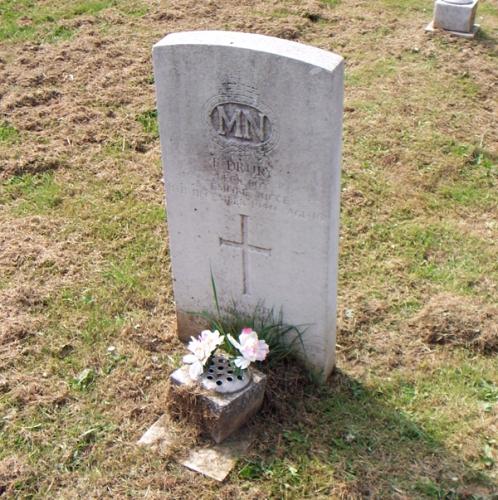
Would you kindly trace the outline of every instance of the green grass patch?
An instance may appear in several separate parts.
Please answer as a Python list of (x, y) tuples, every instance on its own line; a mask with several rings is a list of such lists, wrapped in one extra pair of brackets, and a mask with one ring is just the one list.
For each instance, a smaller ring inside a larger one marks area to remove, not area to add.
[[(43, 460), (45, 464), (58, 469), (60, 473), (86, 469), (95, 464), (94, 452), (107, 441), (109, 435), (113, 433), (117, 426), (109, 421), (102, 415), (97, 412), (84, 410), (73, 416), (65, 407), (60, 409), (47, 407), (43, 409), (39, 407), (14, 424), (9, 424), (9, 428), (0, 432), (0, 444), (3, 450), (9, 441), (9, 448), (29, 457), (29, 463), (35, 466), (38, 460)], [(18, 481), (16, 488), (18, 494), (36, 489), (39, 479), (31, 475)], [(64, 424), (69, 417), (72, 424)]]
[[(76, 312), (85, 319), (85, 327), (81, 330), (84, 338), (91, 342), (99, 333), (105, 337), (111, 336), (122, 326), (125, 312), (130, 304), (143, 304), (154, 300), (155, 287), (151, 286), (150, 275), (163, 276), (160, 265), (164, 243), (163, 237), (156, 232), (164, 229), (165, 214), (163, 205), (148, 204), (140, 200), (127, 183), (111, 185), (91, 180), (79, 196), (65, 196), (63, 204), (56, 204), (51, 207), (53, 215), (64, 218), (66, 222), (59, 238), (66, 239), (80, 233), (81, 223), (87, 228), (86, 240), (103, 249), (104, 256), (99, 273), (93, 274), (90, 280), (73, 284), (75, 289), (64, 289), (54, 297), (50, 306), (54, 311)], [(18, 197), (25, 196), (18, 201), (21, 207), (37, 208), (32, 199), (44, 198), (37, 189), (21, 185), (16, 192)], [(46, 178), (47, 186), (42, 185), (42, 192), (55, 193), (60, 196), (61, 187), (53, 187), (53, 178)]]
[(427, 195), (430, 200), (430, 205), (436, 210), (442, 207), (450, 208), (456, 205), (478, 209), (489, 210), (494, 208), (498, 203), (497, 187), (498, 183), (498, 167), (495, 156), (489, 151), (480, 146), (451, 141), (442, 147), (443, 153), (454, 159), (452, 163), (453, 178), (441, 181), (435, 192)]
[(56, 181), (53, 173), (45, 173), (41, 174), (28, 174), (11, 177), (8, 181), (4, 183), (0, 191), (0, 204), (10, 202), (12, 203), (11, 207), (16, 214), (20, 215), (49, 213), (63, 202), (62, 191), (61, 187)]
[(321, 0), (321, 3), (327, 6), (332, 7), (338, 6), (341, 2), (341, 0)]
[(395, 226), (386, 232), (387, 227), (380, 225), (373, 231), (383, 240), (387, 242), (386, 238), (399, 248), (401, 257), (407, 260), (409, 270), (416, 279), (427, 279), (441, 285), (445, 288), (456, 291), (471, 291), (473, 284), (484, 274), (493, 272), (493, 256), (483, 242), (475, 237), (470, 237), (448, 224), (434, 224), (420, 225), (416, 223), (405, 224)]
[[(351, 243), (343, 242), (342, 249), (342, 266), (340, 270), (340, 279), (342, 283), (363, 283), (365, 275), (368, 275), (370, 295), (378, 292), (380, 297), (385, 297), (385, 275), (389, 274), (391, 284), (408, 280), (416, 286), (425, 286), (428, 282), (444, 290), (472, 294), (476, 293), (475, 284), (479, 282), (482, 276), (497, 277), (497, 272), (493, 247), (490, 242), (470, 234), (449, 222), (444, 223), (423, 221), (425, 216), (407, 207), (394, 210), (389, 216), (365, 226), (361, 214), (364, 210), (372, 208), (368, 206), (357, 211), (348, 212), (343, 211), (341, 218), (343, 233)], [(370, 198), (376, 204), (389, 197), (389, 190), (380, 189), (379, 194), (373, 196), (372, 191), (374, 178), (370, 190)], [(442, 200), (438, 197), (438, 205), (433, 207), (435, 212), (441, 211)], [(400, 269), (394, 273), (390, 267), (392, 261)], [(418, 303), (415, 296), (407, 302)], [(454, 201), (446, 201), (455, 205)]]
[(123, 326), (125, 322), (124, 316), (118, 314), (111, 316), (109, 315), (108, 311), (113, 305), (115, 309), (121, 309), (119, 303), (110, 305), (110, 307), (100, 306), (95, 307), (86, 317), (86, 321), (81, 331), (81, 339), (89, 346), (93, 345), (97, 342), (101, 342), (113, 337)]
[(127, 290), (132, 290), (139, 287), (140, 282), (134, 261), (129, 260), (122, 261), (111, 263), (108, 268), (104, 273), (104, 278), (108, 281), (110, 285), (115, 287), (117, 291), (124, 292)]
[(47, 2), (40, 2), (32, 0), (3, 0), (0, 6), (0, 40), (11, 41), (21, 41), (37, 39), (50, 43), (71, 38), (76, 31), (64, 25), (64, 22), (81, 16), (92, 16), (97, 17), (101, 12), (114, 7), (125, 15), (133, 17), (142, 17), (147, 11), (147, 5), (140, 1), (120, 2), (116, 0), (86, 0), (74, 2), (62, 2), (55, 0), (51, 0)]
[(488, 189), (475, 186), (471, 184), (461, 183), (455, 183), (445, 186), (440, 189), (440, 193), (451, 202), (454, 202), (464, 206), (489, 208), (497, 206), (498, 200), (496, 194), (488, 188)]
[(282, 18), (286, 18), (292, 15), (291, 11), (285, 8), (276, 8), (278, 9), (274, 9), (271, 13), (271, 17), (274, 18), (278, 19)]
[(59, 30), (64, 28), (53, 25), (62, 18), (59, 12), (52, 6), (42, 5), (38, 2), (29, 0), (5, 0), (0, 5), (0, 40), (20, 41), (32, 39), (39, 35), (50, 37), (54, 35), (54, 30), (61, 34)]
[(473, 80), (470, 74), (467, 72), (457, 78), (456, 81), (461, 93), (467, 97), (465, 98), (471, 98), (475, 97), (479, 94), (480, 88), (479, 84)]
[(19, 133), (15, 127), (6, 122), (2, 122), (4, 123), (0, 123), (0, 143), (4, 143), (11, 144), (17, 141), (19, 137)]
[(63, 18), (69, 18), (76, 17), (82, 15), (94, 15), (98, 13), (103, 10), (113, 6), (117, 4), (116, 0), (85, 0), (79, 2), (69, 3), (66, 8), (59, 11), (59, 15)]
[[(224, 336), (230, 335), (237, 340), (243, 328), (250, 328), (258, 332), (258, 338), (264, 340), (269, 347), (269, 354), (265, 364), (271, 367), (295, 355), (299, 349), (303, 348), (303, 342), (304, 328), (286, 324), (283, 320), (282, 312), (278, 313), (271, 309), (266, 309), (263, 304), (258, 304), (252, 311), (248, 312), (240, 309), (239, 305), (235, 302), (223, 307), (218, 300), (218, 296), (214, 277), (212, 274), (211, 279), (215, 312), (204, 312), (200, 315), (209, 323), (212, 330), (218, 330)], [(226, 352), (234, 357), (239, 354), (227, 337), (222, 347)], [(313, 372), (312, 377), (318, 378), (319, 374)]]
[(52, 30), (48, 32), (45, 37), (45, 41), (49, 43), (54, 43), (58, 41), (67, 40), (71, 39), (75, 35), (76, 31), (70, 28), (63, 25), (59, 25)]
[(420, 479), (415, 483), (414, 488), (415, 492), (422, 495), (426, 498), (441, 499), (446, 499), (457, 498), (454, 490), (444, 487), (429, 479)]
[(498, 402), (498, 386), (489, 378), (498, 375), (496, 368), (491, 368), (492, 362), (473, 360), (463, 349), (461, 352), (456, 352), (452, 360), (455, 364), (445, 364), (432, 371), (427, 372), (419, 371), (413, 376), (398, 375), (394, 380), (388, 383), (382, 382), (382, 392), (391, 405), (403, 411), (437, 441), (444, 442), (450, 441), (455, 434), (468, 432), (469, 426), (468, 422), (474, 419), (479, 419), (483, 411), (490, 411)]
[(129, 156), (133, 149), (131, 144), (124, 136), (118, 138), (114, 138), (107, 141), (106, 142), (103, 148), (103, 157), (109, 157), (120, 158), (124, 156)]
[(118, 10), (128, 16), (138, 18), (143, 17), (149, 10), (149, 6), (147, 2), (134, 0), (126, 2), (119, 2), (117, 5)]
[(467, 168), (465, 173), (475, 172), (477, 167), (481, 173), (489, 178), (494, 177), (494, 180), (498, 179), (498, 161), (496, 156), (486, 149), (482, 148), (481, 146), (477, 146), (466, 144), (451, 143), (449, 147), (450, 152), (464, 160), (464, 166)]
[(498, 17), (498, 6), (490, 1), (491, 0), (486, 0), (480, 3), (479, 4), (479, 10), (478, 15), (489, 15), (494, 17)]
[(423, 12), (432, 10), (432, 4), (426, 0), (421, 2), (416, 0), (382, 0), (382, 2), (388, 9), (400, 12)]
[(372, 62), (365, 62), (359, 67), (346, 74), (346, 84), (354, 87), (359, 86), (366, 86), (374, 84), (375, 81), (381, 79), (388, 79), (396, 74), (397, 61), (391, 57), (386, 57), (384, 58), (380, 58)]
[(143, 125), (144, 131), (154, 139), (158, 138), (159, 134), (158, 121), (157, 110), (150, 110), (142, 113), (137, 117), (137, 121)]

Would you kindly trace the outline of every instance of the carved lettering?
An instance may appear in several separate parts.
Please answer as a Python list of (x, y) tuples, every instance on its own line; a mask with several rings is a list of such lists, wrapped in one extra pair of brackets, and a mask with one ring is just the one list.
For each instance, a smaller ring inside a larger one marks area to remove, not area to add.
[(233, 102), (219, 103), (213, 108), (210, 114), (211, 123), (218, 135), (226, 139), (227, 142), (232, 141), (254, 145), (259, 145), (263, 144), (269, 140), (271, 136), (271, 125), (268, 116), (264, 113), (252, 106), (245, 104)]
[(229, 179), (225, 180), (221, 179), (213, 179), (207, 186), (179, 184), (169, 184), (167, 187), (170, 193), (177, 193), (183, 195), (189, 194), (195, 199), (204, 201), (209, 200), (223, 203), (227, 206), (233, 206), (240, 207), (241, 210), (248, 209), (266, 210), (270, 212), (280, 212), (284, 211), (290, 216), (297, 219), (313, 221), (319, 223), (324, 223), (326, 219), (325, 215), (318, 211), (307, 210), (294, 206), (292, 201), (286, 196), (282, 194), (274, 192), (261, 190), (248, 184), (243, 186), (231, 184)]
[(257, 112), (258, 123), (256, 123), (256, 117), (252, 114), (246, 111), (242, 111), (243, 116), (245, 117), (246, 133), (245, 138), (250, 139), (252, 138), (254, 133), (261, 143), (265, 141), (265, 127), (266, 117), (263, 113)]
[(230, 136), (235, 128), (233, 135), (234, 137), (242, 139), (242, 138), (246, 138), (250, 139), (250, 137), (242, 134), (242, 110), (236, 110), (231, 117), (228, 117), (226, 111), (224, 107), (221, 105), (217, 107), (218, 119), (219, 123), (218, 128), (218, 134), (226, 136)]
[(212, 159), (212, 167), (216, 170), (221, 169), (229, 172), (246, 173), (253, 177), (259, 177), (264, 179), (268, 179), (272, 176), (269, 168), (269, 164), (266, 165), (253, 162), (249, 162), (242, 159), (232, 158), (228, 158), (218, 159), (214, 157)]

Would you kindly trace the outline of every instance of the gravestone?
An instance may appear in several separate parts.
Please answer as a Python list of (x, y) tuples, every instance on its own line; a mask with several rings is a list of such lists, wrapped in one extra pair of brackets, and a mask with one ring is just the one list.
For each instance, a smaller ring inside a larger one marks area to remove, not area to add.
[(468, 38), (473, 38), (478, 30), (479, 26), (474, 24), (478, 4), (478, 0), (436, 0), (434, 6), (434, 14), (433, 21), (426, 27), (427, 31), (433, 31), (437, 29), (445, 30), (451, 34)]
[(202, 326), (195, 313), (214, 309), (211, 274), (215, 281), (221, 307), (227, 307), (234, 299), (240, 309), (250, 312), (258, 305), (283, 313), (284, 322), (305, 328), (303, 339), (307, 361), (325, 376), (332, 371), (335, 360), (335, 346), (341, 143), (343, 104), (343, 61), (340, 56), (323, 50), (267, 36), (230, 32), (183, 32), (169, 35), (154, 46), (153, 55), (166, 194), (168, 227), (179, 335), (184, 341), (197, 334)]

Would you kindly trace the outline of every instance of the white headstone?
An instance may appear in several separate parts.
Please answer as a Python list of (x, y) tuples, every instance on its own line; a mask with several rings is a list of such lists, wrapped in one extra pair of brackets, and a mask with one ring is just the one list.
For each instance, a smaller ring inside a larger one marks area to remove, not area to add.
[(433, 24), (434, 28), (438, 28), (457, 33), (472, 33), (475, 29), (474, 25), (475, 17), (478, 5), (478, 0), (436, 0), (434, 6), (434, 15)]
[(214, 309), (211, 272), (214, 277), (221, 305), (226, 307), (234, 299), (240, 308), (250, 312), (262, 301), (267, 309), (282, 310), (284, 322), (305, 328), (304, 339), (307, 360), (326, 377), (335, 364), (335, 345), (341, 142), (343, 105), (343, 59), (338, 55), (319, 49), (267, 36), (230, 32), (186, 32), (169, 35), (154, 46), (153, 54), (165, 182), (170, 246), (179, 334), (183, 340), (199, 333), (195, 313)]

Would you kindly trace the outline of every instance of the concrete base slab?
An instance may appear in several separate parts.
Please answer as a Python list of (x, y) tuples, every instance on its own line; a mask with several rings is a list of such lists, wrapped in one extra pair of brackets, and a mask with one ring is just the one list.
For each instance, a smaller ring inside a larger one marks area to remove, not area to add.
[[(175, 460), (182, 465), (194, 471), (220, 482), (224, 480), (235, 466), (238, 459), (242, 457), (247, 451), (255, 439), (247, 429), (241, 429), (221, 444), (193, 448), (188, 452), (187, 457), (175, 457)], [(165, 452), (173, 446), (179, 437), (173, 430), (168, 427), (168, 419), (166, 415), (163, 415), (147, 430), (137, 443), (138, 445), (150, 447), (151, 449)]]
[(427, 26), (424, 31), (430, 32), (434, 32), (441, 31), (447, 33), (451, 35), (457, 36), (469, 39), (474, 39), (476, 34), (479, 29), (480, 25), (476, 24), (473, 27), (472, 31), (468, 33), (464, 32), (460, 32), (447, 30), (436, 28), (434, 27), (434, 23), (432, 20)]
[(186, 467), (218, 481), (223, 481), (235, 466), (238, 459), (246, 453), (253, 441), (253, 438), (247, 430), (244, 429), (239, 431), (221, 444), (211, 446), (203, 448), (196, 448), (191, 451), (186, 459), (179, 462)]
[(158, 450), (162, 452), (166, 452), (173, 446), (175, 439), (175, 435), (168, 427), (168, 420), (166, 415), (163, 415), (147, 430), (137, 443), (138, 445), (150, 447), (151, 449)]

